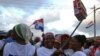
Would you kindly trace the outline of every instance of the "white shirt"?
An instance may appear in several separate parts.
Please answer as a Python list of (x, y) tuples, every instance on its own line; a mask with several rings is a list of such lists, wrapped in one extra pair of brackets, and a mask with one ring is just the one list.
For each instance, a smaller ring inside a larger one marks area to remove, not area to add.
[(91, 56), (90, 55), (91, 50), (89, 49), (84, 49), (83, 51), (87, 56)]
[(2, 49), (5, 43), (3, 40), (0, 40), (0, 51)]
[(86, 54), (85, 53), (81, 51), (79, 51), (75, 52), (72, 56), (86, 56)]
[(33, 46), (29, 43), (25, 45), (22, 45), (15, 42), (10, 42), (12, 43), (7, 43), (4, 48), (3, 56), (33, 56), (35, 52), (35, 47)]
[(34, 45), (36, 49), (40, 48), (41, 42), (39, 42)]
[(52, 48), (54, 49), (49, 49), (45, 47), (40, 47), (37, 51), (37, 56), (51, 56), (54, 52), (56, 49)]
[(100, 49), (97, 49), (95, 53), (95, 56), (100, 56)]
[(64, 53), (67, 55), (65, 56), (70, 56), (75, 52), (71, 49), (68, 49), (64, 50)]

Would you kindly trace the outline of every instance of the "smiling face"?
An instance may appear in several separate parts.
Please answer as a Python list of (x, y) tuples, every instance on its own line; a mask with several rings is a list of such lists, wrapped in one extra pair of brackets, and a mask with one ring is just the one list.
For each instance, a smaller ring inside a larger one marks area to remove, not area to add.
[(54, 46), (56, 49), (60, 49), (61, 47), (61, 42), (55, 40)]
[(55, 40), (53, 35), (47, 35), (46, 37), (45, 35), (44, 42), (44, 46), (47, 48), (52, 49), (54, 46), (54, 40)]

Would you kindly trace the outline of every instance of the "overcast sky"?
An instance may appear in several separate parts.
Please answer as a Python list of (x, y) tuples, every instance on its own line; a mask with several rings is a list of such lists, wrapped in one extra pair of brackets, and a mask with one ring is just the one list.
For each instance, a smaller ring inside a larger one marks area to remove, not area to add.
[[(45, 24), (45, 32), (52, 32), (56, 34), (59, 33), (66, 33), (70, 35), (79, 22), (74, 15), (73, 4), (73, 0), (0, 0), (0, 30), (5, 30), (7, 31), (13, 28), (13, 26), (19, 23), (25, 23), (29, 25), (31, 25), (35, 20), (40, 18), (44, 18)], [(100, 6), (100, 0), (82, 0), (82, 1), (84, 4), (87, 10), (87, 14), (89, 14), (87, 18), (84, 20), (75, 33), (76, 34), (85, 34), (87, 37), (92, 36), (93, 36), (93, 26), (87, 29), (85, 28), (90, 21), (93, 21), (93, 13), (90, 13), (94, 10), (92, 9), (95, 4), (97, 8)], [(100, 35), (100, 24), (99, 26), (100, 21), (99, 17), (100, 13), (100, 10), (97, 10), (96, 17), (96, 22), (97, 22), (96, 26), (97, 36)]]

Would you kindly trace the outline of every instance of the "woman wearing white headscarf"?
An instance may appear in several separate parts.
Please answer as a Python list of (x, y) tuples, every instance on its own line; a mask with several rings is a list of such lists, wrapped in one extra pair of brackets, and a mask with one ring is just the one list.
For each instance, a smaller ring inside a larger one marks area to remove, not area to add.
[(32, 32), (30, 30), (29, 26), (28, 26), (25, 24), (20, 24), (16, 25), (13, 29), (13, 34), (12, 35), (14, 40), (16, 40), (16, 42), (7, 43), (4, 48), (3, 56), (33, 56), (35, 52), (35, 47), (30, 44), (29, 41), (30, 40), (32, 36)]

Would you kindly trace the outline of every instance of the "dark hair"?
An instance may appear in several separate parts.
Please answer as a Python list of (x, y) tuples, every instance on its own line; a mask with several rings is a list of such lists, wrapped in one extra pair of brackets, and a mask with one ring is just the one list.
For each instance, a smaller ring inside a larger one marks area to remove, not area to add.
[(84, 48), (90, 48), (88, 47), (92, 46), (93, 42), (95, 41), (91, 39), (87, 40), (86, 41), (86, 46), (85, 44)]
[(7, 33), (6, 39), (7, 38), (11, 36), (13, 30), (9, 30)]
[(86, 41), (86, 36), (84, 35), (75, 35), (74, 38), (78, 40), (81, 44), (82, 47)]
[(61, 37), (64, 37), (69, 38), (71, 37), (67, 34), (62, 34)]

